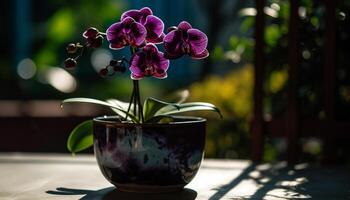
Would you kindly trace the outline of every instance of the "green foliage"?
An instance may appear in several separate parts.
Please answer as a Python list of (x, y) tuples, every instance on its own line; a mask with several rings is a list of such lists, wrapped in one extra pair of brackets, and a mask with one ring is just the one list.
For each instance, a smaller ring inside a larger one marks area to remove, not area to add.
[(190, 102), (186, 103), (179, 104), (176, 106), (170, 105), (164, 106), (155, 113), (155, 116), (164, 115), (169, 115), (187, 112), (196, 111), (213, 111), (217, 113), (221, 118), (223, 117), (219, 109), (212, 104), (204, 102)]
[[(180, 104), (166, 102), (152, 98), (148, 98), (144, 103), (144, 109), (143, 111), (146, 122), (152, 122), (154, 123), (160, 121), (164, 118), (163, 122), (170, 118), (169, 115), (177, 114), (186, 112), (195, 111), (213, 111), (217, 113), (222, 117), (219, 109), (212, 104), (203, 102), (199, 102), (179, 103)], [(134, 115), (131, 108), (133, 106), (128, 103), (113, 99), (110, 99), (106, 101), (96, 100), (98, 99), (84, 98), (70, 98), (62, 101), (61, 106), (68, 103), (85, 103), (94, 104), (111, 108), (115, 113), (121, 117), (128, 117), (135, 123), (141, 123), (141, 119)]]
[(222, 47), (220, 46), (215, 46), (211, 53), (211, 59), (216, 60), (222, 60), (224, 56), (224, 51)]
[(138, 123), (139, 123), (139, 119), (137, 118), (130, 112), (122, 106), (123, 102), (119, 102), (117, 105), (115, 102), (119, 100), (113, 100), (112, 99), (113, 103), (110, 103), (106, 101), (103, 101), (90, 98), (72, 98), (62, 101), (61, 107), (62, 106), (67, 103), (85, 103), (94, 104), (111, 108), (116, 114), (122, 117), (127, 116), (131, 118), (133, 122)]
[[(181, 109), (180, 108), (177, 104), (172, 103), (168, 103), (163, 101), (158, 100), (154, 98), (147, 98), (144, 103), (143, 109), (143, 113), (145, 121), (147, 121), (154, 117), (157, 112), (164, 107), (169, 106), (174, 108), (177, 110)], [(163, 113), (162, 113), (162, 115), (167, 115)]]
[(76, 126), (71, 132), (68, 139), (67, 143), (67, 147), (70, 152), (75, 153), (86, 149), (93, 145), (93, 135), (92, 130), (93, 132), (93, 124), (92, 120), (87, 120)]
[[(61, 65), (61, 61), (64, 60), (63, 54), (67, 41), (79, 41), (83, 42), (82, 33), (78, 33), (77, 30), (85, 30), (87, 27), (92, 26), (96, 27), (101, 30), (105, 30), (107, 25), (113, 22), (121, 13), (122, 8), (125, 6), (122, 1), (99, 0), (101, 1), (89, 1), (77, 0), (73, 2), (67, 0), (53, 1), (52, 3), (57, 10), (53, 10), (51, 14), (45, 18), (45, 21), (38, 23), (39, 25), (35, 30), (36, 41), (39, 41), (35, 51), (33, 53), (33, 59), (38, 69), (37, 76), (42, 77), (50, 66), (57, 66)], [(40, 27), (45, 27), (44, 29)]]
[(195, 83), (190, 87), (191, 101), (197, 101), (201, 99), (205, 99), (219, 107), (225, 118), (219, 121), (215, 120), (211, 120), (214, 116), (210, 113), (202, 113), (208, 120), (208, 125), (206, 147), (206, 157), (213, 157), (236, 158), (245, 158), (249, 155), (247, 146), (249, 139), (249, 123), (252, 110), (253, 101), (252, 100), (253, 78), (253, 68), (250, 64), (228, 73), (224, 76), (212, 75), (200, 82)]
[(247, 120), (252, 109), (252, 99), (253, 77), (253, 66), (248, 65), (240, 69), (233, 71), (222, 77), (215, 75), (210, 76), (201, 82), (195, 83), (190, 86), (191, 100), (196, 101), (201, 99), (205, 99), (221, 108), (221, 111), (225, 118), (231, 118), (242, 119)]
[(266, 26), (265, 33), (265, 41), (267, 45), (272, 46), (276, 45), (277, 41), (281, 34), (278, 26), (276, 25), (271, 25), (267, 27)]
[(58, 11), (53, 15), (49, 22), (48, 27), (48, 36), (51, 41), (52, 42), (57, 43), (61, 43), (65, 42), (71, 38), (75, 32), (76, 24), (75, 20), (74, 13), (71, 9), (67, 8)]
[[(216, 108), (213, 104), (202, 102), (178, 103), (169, 103), (152, 98), (148, 98), (144, 103), (144, 108), (143, 112), (145, 117), (145, 123), (169, 123), (173, 121), (173, 117), (171, 115), (185, 112), (194, 111), (202, 111), (204, 110), (217, 112), (222, 118), (222, 116), (218, 108)], [(141, 119), (138, 118), (132, 114), (131, 106), (127, 103), (118, 100), (112, 99), (105, 101), (87, 98), (70, 98), (72, 99), (67, 99), (62, 102), (61, 106), (68, 103), (87, 103), (94, 104), (111, 108), (116, 114), (123, 118), (123, 117), (127, 116), (135, 123), (140, 123)], [(67, 146), (69, 151), (73, 152), (73, 153), (84, 150), (92, 145), (92, 131), (93, 129), (91, 120), (82, 123), (77, 126), (71, 133), (68, 139)]]

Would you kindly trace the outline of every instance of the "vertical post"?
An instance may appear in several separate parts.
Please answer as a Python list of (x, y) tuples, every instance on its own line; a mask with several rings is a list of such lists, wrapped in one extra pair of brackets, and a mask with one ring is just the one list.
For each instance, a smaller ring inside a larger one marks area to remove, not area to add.
[(326, 133), (323, 137), (325, 145), (324, 148), (324, 162), (329, 163), (334, 162), (334, 155), (335, 141), (334, 135), (330, 134), (334, 131), (335, 123), (334, 99), (336, 86), (335, 87), (336, 69), (336, 15), (335, 11), (336, 7), (335, 5), (335, 1), (331, 0), (325, 0), (326, 14), (325, 38), (324, 65), (324, 79), (323, 88), (324, 92), (323, 97), (323, 102), (326, 119), (327, 129), (325, 132)]
[(31, 1), (29, 0), (15, 0), (14, 3), (15, 13), (14, 26), (15, 30), (15, 34), (14, 38), (17, 38), (13, 41), (15, 41), (14, 56), (15, 54), (15, 65), (13, 66), (17, 66), (18, 62), (22, 59), (29, 56), (29, 51), (31, 44), (31, 11)]
[(288, 68), (289, 78), (287, 94), (288, 98), (287, 119), (286, 127), (287, 149), (287, 160), (289, 164), (295, 164), (296, 162), (298, 135), (299, 129), (298, 99), (297, 95), (298, 87), (298, 76), (299, 54), (299, 23), (298, 10), (299, 4), (298, 0), (290, 0), (290, 16), (288, 38)]
[(254, 94), (253, 93), (254, 101), (254, 109), (253, 107), (254, 116), (251, 129), (252, 131), (252, 160), (255, 162), (260, 162), (262, 158), (263, 152), (264, 135), (263, 131), (264, 127), (263, 118), (263, 88), (264, 66), (264, 27), (265, 23), (264, 16), (264, 0), (256, 0), (256, 7), (257, 13), (255, 19), (255, 31), (254, 35), (255, 39), (254, 60)]

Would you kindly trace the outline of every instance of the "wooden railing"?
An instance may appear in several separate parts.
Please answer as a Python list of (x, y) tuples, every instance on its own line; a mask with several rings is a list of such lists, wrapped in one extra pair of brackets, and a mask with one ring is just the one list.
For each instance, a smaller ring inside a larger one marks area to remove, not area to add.
[(264, 120), (263, 115), (263, 103), (264, 95), (263, 90), (265, 62), (266, 55), (264, 51), (264, 27), (265, 21), (264, 12), (265, 0), (256, 0), (256, 8), (257, 12), (255, 20), (255, 57), (254, 62), (255, 66), (254, 105), (254, 117), (251, 124), (252, 140), (252, 160), (258, 162), (262, 160), (264, 144), (264, 139), (267, 134), (274, 136), (282, 136), (286, 138), (287, 142), (287, 159), (290, 164), (297, 162), (297, 156), (300, 149), (298, 146), (298, 138), (305, 136), (317, 136), (324, 139), (324, 150), (326, 159), (331, 157), (333, 146), (334, 148), (334, 138), (339, 137), (348, 137), (350, 128), (350, 122), (340, 122), (336, 120), (335, 111), (336, 71), (336, 8), (335, 1), (331, 0), (324, 0), (326, 10), (325, 45), (324, 59), (323, 88), (322, 98), (323, 102), (323, 108), (325, 115), (325, 119), (302, 119), (299, 113), (300, 109), (297, 96), (298, 86), (298, 68), (300, 65), (300, 61), (299, 57), (300, 53), (300, 30), (299, 26), (300, 22), (298, 12), (299, 4), (299, 0), (290, 0), (290, 8), (288, 42), (288, 71), (287, 106), (285, 115), (281, 118), (268, 120)]
[(100, 107), (85, 104), (67, 105), (66, 108), (60, 109), (60, 101), (51, 100), (49, 101), (41, 100), (39, 101), (0, 101), (0, 152), (8, 151), (23, 152), (68, 152), (66, 146), (66, 141), (70, 132), (75, 126), (81, 122), (103, 114), (111, 114), (109, 109), (105, 109)]

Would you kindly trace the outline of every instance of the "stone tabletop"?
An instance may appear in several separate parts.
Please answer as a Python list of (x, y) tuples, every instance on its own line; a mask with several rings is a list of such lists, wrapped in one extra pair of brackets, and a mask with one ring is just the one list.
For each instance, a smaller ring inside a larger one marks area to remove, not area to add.
[(93, 156), (89, 155), (83, 155), (73, 156), (65, 154), (32, 154), (10, 153), (0, 153), (0, 200), (39, 200), (43, 199), (58, 200), (111, 200), (156, 199), (175, 200), (191, 200), (195, 199), (202, 200), (264, 199), (350, 199), (350, 171), (343, 167), (322, 168), (312, 167), (307, 164), (300, 164), (288, 168), (285, 163), (255, 165), (248, 161), (242, 160), (224, 160), (208, 159), (204, 160), (200, 170), (194, 180), (183, 191), (165, 194), (135, 194), (117, 191), (111, 184), (106, 181), (100, 172)]

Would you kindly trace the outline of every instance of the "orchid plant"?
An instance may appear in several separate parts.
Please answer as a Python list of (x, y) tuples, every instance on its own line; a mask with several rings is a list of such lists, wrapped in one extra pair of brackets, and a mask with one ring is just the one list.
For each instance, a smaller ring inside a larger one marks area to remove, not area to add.
[[(104, 101), (88, 98), (72, 98), (64, 100), (61, 104), (74, 103), (87, 103), (96, 104), (109, 107), (120, 117), (122, 123), (167, 123), (173, 120), (172, 115), (185, 112), (202, 110), (215, 111), (221, 116), (220, 110), (212, 104), (204, 102), (189, 102), (185, 103), (182, 101), (171, 103), (148, 97), (142, 105), (139, 85), (139, 81), (146, 77), (153, 77), (158, 79), (162, 79), (166, 78), (171, 59), (177, 59), (185, 55), (189, 55), (194, 59), (203, 59), (209, 56), (207, 48), (208, 39), (205, 33), (192, 27), (188, 22), (183, 21), (177, 26), (173, 26), (167, 29), (167, 34), (164, 33), (164, 24), (162, 20), (154, 15), (150, 8), (146, 7), (139, 10), (129, 10), (123, 13), (119, 21), (111, 25), (105, 32), (101, 32), (97, 29), (92, 27), (89, 28), (82, 34), (86, 41), (84, 44), (76, 43), (69, 44), (66, 49), (72, 56), (64, 61), (65, 68), (72, 69), (76, 67), (78, 59), (83, 55), (86, 49), (91, 48), (100, 48), (105, 37), (109, 43), (109, 48), (113, 50), (119, 50), (129, 46), (132, 58), (128, 59), (124, 57), (117, 60), (111, 60), (108, 66), (101, 69), (99, 73), (102, 76), (111, 76), (117, 73), (125, 73), (127, 66), (131, 73), (131, 77), (133, 84), (133, 88), (129, 104), (115, 99), (109, 99)], [(80, 151), (92, 145), (92, 121), (90, 120), (78, 125), (70, 134), (67, 145), (68, 149), (72, 152)], [(165, 52), (159, 51), (157, 45), (163, 45)]]

